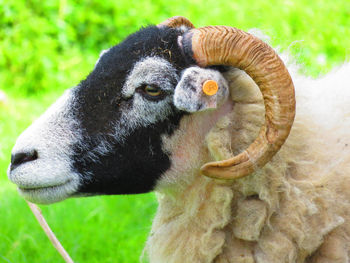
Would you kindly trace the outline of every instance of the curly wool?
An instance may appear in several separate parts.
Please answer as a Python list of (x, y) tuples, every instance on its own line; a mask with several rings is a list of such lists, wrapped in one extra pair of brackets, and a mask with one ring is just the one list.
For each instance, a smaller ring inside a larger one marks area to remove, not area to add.
[[(347, 103), (350, 99), (350, 82), (348, 76), (350, 72), (350, 64), (345, 64), (339, 69), (320, 79), (316, 80), (300, 76), (297, 72), (297, 67), (288, 61), (288, 56), (283, 57), (289, 68), (296, 87), (297, 107), (296, 119), (289, 138), (275, 157), (263, 168), (247, 177), (230, 182), (210, 179), (199, 175), (199, 164), (185, 171), (175, 170), (175, 177), (165, 177), (157, 190), (159, 206), (145, 250), (151, 262), (161, 263), (182, 262), (253, 262), (263, 263), (298, 262), (324, 262), (345, 263), (350, 261), (350, 146), (350, 111)], [(198, 152), (198, 162), (202, 164), (207, 161), (224, 159), (243, 151), (255, 138), (264, 120), (264, 107), (260, 92), (254, 82), (243, 72), (237, 69), (233, 69), (224, 75), (230, 84), (230, 91), (234, 107), (232, 112), (219, 120), (207, 135), (204, 146)], [(194, 148), (188, 146), (188, 154), (193, 154)]]

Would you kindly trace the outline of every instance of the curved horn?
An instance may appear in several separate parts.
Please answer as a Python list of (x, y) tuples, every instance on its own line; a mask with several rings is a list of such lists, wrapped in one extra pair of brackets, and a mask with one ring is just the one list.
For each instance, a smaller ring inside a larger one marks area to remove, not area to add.
[(157, 25), (159, 26), (157, 27), (161, 26), (165, 26), (174, 28), (182, 26), (185, 26), (191, 28), (195, 28), (193, 24), (186, 18), (182, 16), (175, 16), (173, 17), (172, 17)]
[(202, 67), (213, 65), (227, 65), (239, 68), (245, 71), (257, 84), (263, 96), (265, 107), (265, 123), (261, 128), (258, 136), (255, 140), (245, 151), (230, 159), (221, 161), (207, 163), (201, 167), (201, 173), (209, 177), (223, 179), (234, 179), (246, 176), (265, 165), (275, 154), (280, 148), (288, 137), (295, 115), (295, 100), (294, 87), (290, 76), (284, 64), (273, 49), (259, 39), (247, 33), (235, 28), (223, 26), (210, 26), (196, 29), (192, 29), (183, 35), (182, 44), (185, 54), (192, 57), (197, 64)]

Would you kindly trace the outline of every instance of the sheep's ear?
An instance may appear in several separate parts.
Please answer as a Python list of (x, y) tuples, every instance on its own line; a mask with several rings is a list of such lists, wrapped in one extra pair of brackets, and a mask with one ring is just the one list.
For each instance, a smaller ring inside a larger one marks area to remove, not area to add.
[[(209, 109), (215, 109), (223, 103), (227, 98), (229, 93), (228, 84), (224, 77), (223, 77), (219, 71), (197, 67), (192, 67), (185, 69), (180, 80), (175, 89), (174, 98), (174, 104), (178, 109), (189, 112), (194, 112), (201, 111)], [(212, 81), (216, 83), (218, 89), (212, 92), (204, 88), (208, 82), (208, 80)]]

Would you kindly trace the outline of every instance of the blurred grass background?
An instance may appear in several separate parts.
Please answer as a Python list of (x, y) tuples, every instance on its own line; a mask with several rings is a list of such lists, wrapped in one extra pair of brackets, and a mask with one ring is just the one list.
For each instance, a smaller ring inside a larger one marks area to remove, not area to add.
[[(35, 220), (28, 207), (18, 195), (14, 186), (7, 181), (6, 171), (10, 157), (10, 151), (18, 135), (37, 117), (67, 88), (76, 84), (89, 73), (98, 57), (100, 51), (114, 45), (142, 26), (158, 23), (173, 15), (182, 15), (188, 17), (196, 26), (213, 25), (229, 25), (243, 29), (258, 28), (271, 37), (271, 44), (291, 53), (302, 66), (303, 73), (314, 77), (325, 73), (350, 58), (350, 4), (348, 0), (320, 0), (316, 1), (300, 0), (260, 0), (250, 1), (244, 0), (228, 1), (208, 0), (204, 1), (156, 0), (125, 1), (95, 0), (82, 1), (60, 0), (45, 1), (31, 0), (0, 0), (0, 262), (63, 262), (51, 245)], [(44, 214), (58, 237), (76, 262), (138, 262), (156, 207), (156, 202), (153, 194), (132, 196), (96, 197), (67, 200), (61, 203), (42, 207)]]

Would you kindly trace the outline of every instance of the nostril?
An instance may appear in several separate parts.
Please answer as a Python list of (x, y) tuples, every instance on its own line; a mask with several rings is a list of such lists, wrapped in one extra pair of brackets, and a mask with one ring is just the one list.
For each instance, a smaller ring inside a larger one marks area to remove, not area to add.
[(38, 158), (38, 154), (36, 150), (32, 150), (34, 151), (26, 152), (22, 152), (14, 154), (11, 155), (11, 170), (15, 169), (18, 166), (24, 163), (36, 160)]

